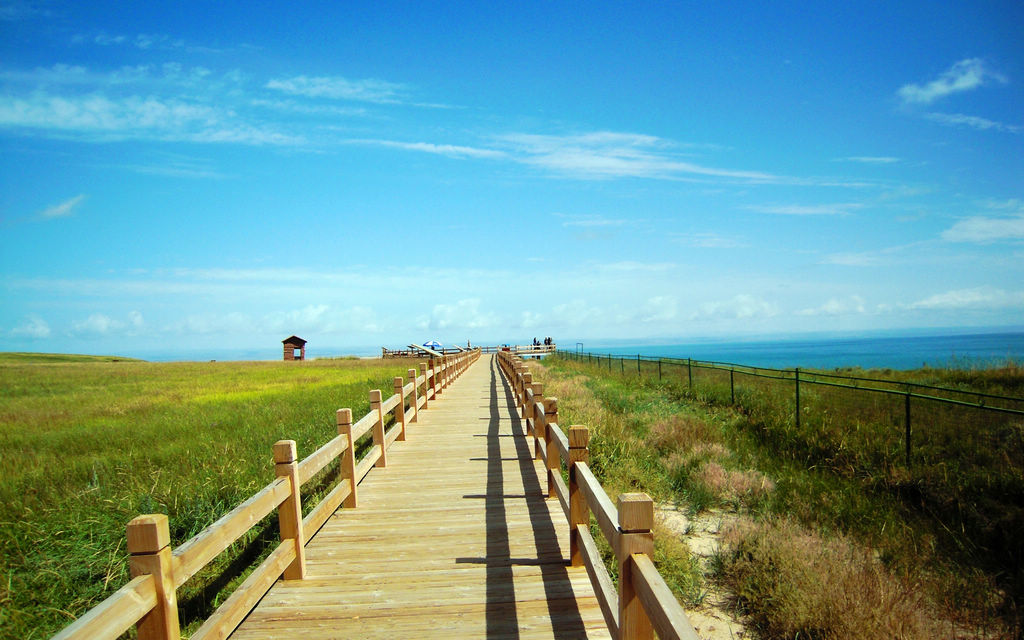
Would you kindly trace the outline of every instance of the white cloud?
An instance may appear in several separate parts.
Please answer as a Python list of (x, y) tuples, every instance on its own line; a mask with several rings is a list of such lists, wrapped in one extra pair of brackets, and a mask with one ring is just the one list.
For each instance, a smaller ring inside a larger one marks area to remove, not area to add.
[(496, 313), (481, 311), (481, 300), (477, 298), (459, 300), (454, 304), (436, 304), (433, 308), (429, 319), (421, 323), (422, 328), (434, 331), (441, 331), (485, 329), (494, 326), (499, 322)]
[(942, 239), (953, 242), (967, 242), (986, 243), (1002, 241), (1017, 241), (1024, 240), (1024, 214), (1011, 217), (998, 217), (976, 216), (967, 218), (959, 221), (941, 234)]
[(599, 179), (633, 177), (664, 178), (691, 176), (731, 179), (747, 182), (777, 182), (780, 177), (761, 172), (713, 168), (682, 161), (668, 153), (675, 145), (669, 141), (649, 135), (600, 131), (574, 135), (545, 135), (517, 133), (501, 136), (499, 142), (514, 151), (517, 161), (573, 177), (587, 179)]
[(678, 315), (678, 303), (675, 297), (671, 296), (655, 296), (648, 299), (641, 308), (637, 318), (640, 322), (649, 323), (661, 323), (674, 321)]
[(578, 215), (554, 213), (555, 217), (563, 218), (562, 227), (580, 227), (587, 228), (610, 227), (616, 227), (625, 225), (628, 221), (624, 219), (612, 219), (597, 215)]
[(241, 121), (232, 111), (202, 104), (149, 96), (109, 97), (99, 93), (70, 96), (51, 95), (41, 91), (36, 91), (25, 97), (0, 96), (0, 127), (9, 127), (46, 130), (98, 139), (149, 139), (216, 143), (223, 142), (250, 144), (302, 144), (302, 139)]
[(750, 210), (763, 213), (782, 215), (796, 215), (800, 216), (809, 215), (844, 215), (850, 213), (850, 211), (861, 208), (863, 205), (855, 203), (837, 203), (833, 204), (801, 205), (761, 205), (746, 207)]
[(38, 214), (39, 217), (46, 219), (58, 218), (63, 217), (67, 217), (73, 214), (75, 208), (84, 201), (86, 197), (83, 193), (63, 202), (45, 209)]
[(36, 339), (40, 339), (49, 337), (51, 333), (51, 329), (46, 321), (37, 315), (31, 314), (26, 317), (26, 321), (21, 325), (12, 329), (9, 333), (14, 337)]
[(938, 78), (923, 84), (907, 84), (900, 88), (897, 93), (905, 104), (927, 104), (951, 94), (975, 89), (992, 80), (1002, 83), (1008, 82), (1005, 77), (988, 69), (980, 58), (969, 58), (957, 62), (949, 69), (941, 74)]
[(707, 232), (696, 232), (698, 233), (680, 234), (674, 234), (676, 241), (685, 246), (696, 248), (714, 248), (718, 249), (741, 248), (749, 245), (737, 239), (721, 236), (715, 233)]
[(422, 142), (405, 142), (375, 139), (354, 139), (346, 142), (353, 144), (368, 144), (414, 151), (418, 151), (454, 157), (495, 158), (505, 157), (505, 153), (497, 150), (446, 144), (438, 144)]
[(832, 298), (827, 301), (818, 307), (802, 309), (796, 312), (796, 315), (807, 316), (835, 316), (866, 313), (865, 302), (863, 298), (857, 295), (853, 295), (845, 298)]
[(103, 314), (97, 313), (90, 315), (86, 320), (80, 321), (76, 321), (72, 323), (72, 332), (76, 334), (93, 335), (106, 335), (120, 330), (126, 327), (124, 323), (113, 319)]
[(886, 264), (890, 261), (878, 253), (872, 252), (843, 252), (839, 253), (831, 254), (821, 260), (821, 264), (827, 264), (843, 266), (864, 267), (878, 266)]
[(838, 159), (840, 160), (868, 164), (892, 164), (900, 162), (900, 158), (888, 156), (852, 156), (848, 157)]
[(274, 79), (267, 82), (265, 88), (277, 90), (289, 94), (309, 97), (361, 101), (386, 104), (399, 102), (407, 89), (405, 85), (374, 79), (351, 80), (340, 77), (310, 77), (303, 75), (290, 78)]
[(1019, 307), (1024, 307), (1024, 291), (1008, 291), (986, 286), (976, 288), (953, 290), (933, 295), (908, 305), (912, 309), (956, 310), (961, 309), (993, 309)]
[(712, 301), (699, 304), (696, 312), (690, 316), (694, 319), (747, 319), (772, 317), (779, 313), (777, 305), (748, 294), (739, 294), (728, 300), (722, 301)]
[(1018, 134), (1024, 132), (1024, 127), (1017, 125), (1010, 125), (975, 116), (960, 114), (952, 114), (932, 112), (926, 113), (924, 117), (935, 122), (950, 126), (965, 126), (980, 130), (992, 130), (1009, 132)]

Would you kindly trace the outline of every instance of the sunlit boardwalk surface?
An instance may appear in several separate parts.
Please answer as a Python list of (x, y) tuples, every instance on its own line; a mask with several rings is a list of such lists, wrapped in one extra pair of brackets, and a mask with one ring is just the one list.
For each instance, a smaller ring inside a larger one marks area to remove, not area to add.
[(407, 428), (407, 440), (387, 450), (387, 467), (374, 469), (359, 486), (359, 508), (338, 510), (306, 545), (307, 579), (277, 582), (231, 637), (239, 640), (261, 638), (470, 638), (553, 638), (610, 637), (585, 569), (568, 566), (568, 526), (557, 499), (544, 500), (544, 465), (535, 462), (510, 390), (492, 356), (480, 359)]

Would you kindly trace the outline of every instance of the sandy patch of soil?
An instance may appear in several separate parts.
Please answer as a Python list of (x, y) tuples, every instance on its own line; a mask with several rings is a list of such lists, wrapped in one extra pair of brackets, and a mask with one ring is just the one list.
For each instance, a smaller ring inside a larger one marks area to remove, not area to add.
[[(665, 504), (656, 506), (656, 516), (663, 525), (681, 538), (689, 547), (691, 552), (699, 561), (706, 577), (710, 571), (710, 559), (718, 551), (720, 531), (726, 526), (736, 521), (739, 516), (734, 512), (712, 510), (692, 517), (684, 510), (673, 504)], [(708, 592), (702, 603), (695, 609), (688, 609), (686, 612), (699, 637), (708, 640), (735, 640), (749, 637), (742, 623), (731, 609), (726, 596), (710, 579), (706, 581)]]

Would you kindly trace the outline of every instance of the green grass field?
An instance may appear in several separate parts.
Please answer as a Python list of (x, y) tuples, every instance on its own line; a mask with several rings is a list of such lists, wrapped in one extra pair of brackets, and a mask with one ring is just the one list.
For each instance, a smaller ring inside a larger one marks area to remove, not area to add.
[[(125, 524), (134, 516), (145, 513), (168, 513), (173, 545), (184, 542), (274, 478), (271, 445), (279, 439), (294, 439), (301, 458), (336, 435), (335, 410), (349, 406), (357, 419), (369, 411), (368, 391), (377, 388), (390, 395), (394, 375), (404, 375), (413, 362), (398, 360), (317, 360), (302, 362), (262, 362), (152, 363), (112, 357), (0, 353), (0, 562), (0, 638), (47, 638), (126, 582)], [(273, 516), (178, 592), (186, 629), (205, 617), (277, 534)]]
[[(802, 389), (800, 426), (794, 422), (793, 382), (737, 376), (733, 405), (728, 372), (695, 372), (691, 389), (687, 367), (663, 368), (660, 379), (656, 363), (642, 363), (639, 375), (636, 361), (588, 363), (556, 356), (532, 367), (550, 395), (558, 396), (563, 423), (590, 425), (592, 466), (610, 492), (643, 489), (662, 502), (677, 502), (696, 512), (713, 510), (734, 515), (744, 525), (726, 541), (714, 579), (729, 589), (763, 638), (924, 637), (949, 634), (959, 637), (1011, 637), (1021, 629), (1021, 532), (1024, 528), (1023, 421), (961, 407), (916, 407), (913, 458), (907, 467), (903, 439), (904, 406), (885, 397), (851, 390), (809, 386)], [(1009, 395), (1022, 388), (1024, 369), (1013, 365), (996, 369), (968, 371), (869, 372), (902, 382), (913, 381)]]

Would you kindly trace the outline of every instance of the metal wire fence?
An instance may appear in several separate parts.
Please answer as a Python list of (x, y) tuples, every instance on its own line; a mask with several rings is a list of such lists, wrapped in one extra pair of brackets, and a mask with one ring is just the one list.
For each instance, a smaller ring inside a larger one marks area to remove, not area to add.
[(780, 369), (689, 359), (601, 354), (559, 350), (558, 356), (623, 374), (628, 374), (677, 383), (690, 393), (713, 401), (759, 411), (786, 411), (792, 431), (763, 435), (771, 440), (792, 439), (800, 432), (802, 446), (811, 452), (837, 462), (857, 460), (857, 467), (877, 468), (906, 467), (941, 463), (962, 472), (972, 468), (985, 471), (1020, 471), (1024, 454), (1024, 398), (911, 382), (802, 369)]

